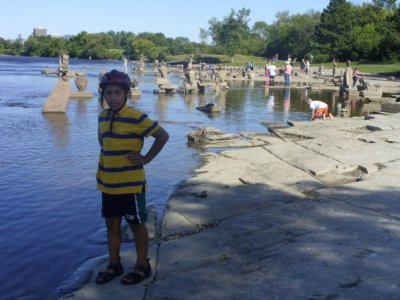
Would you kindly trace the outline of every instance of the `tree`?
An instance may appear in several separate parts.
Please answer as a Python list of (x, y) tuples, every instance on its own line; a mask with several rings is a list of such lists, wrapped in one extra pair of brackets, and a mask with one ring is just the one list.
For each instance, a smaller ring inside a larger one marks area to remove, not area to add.
[(270, 57), (277, 53), (282, 57), (286, 58), (289, 53), (294, 57), (302, 58), (311, 51), (316, 26), (320, 23), (320, 13), (312, 10), (307, 12), (302, 14), (298, 14), (290, 16), (288, 11), (280, 12), (276, 13), (276, 19), (273, 24), (266, 28), (266, 33), (269, 38), (268, 45), (264, 55)]
[(398, 7), (396, 3), (397, 3), (397, 0), (373, 0), (372, 3), (376, 6), (380, 8), (384, 8), (392, 10), (394, 10)]
[(151, 61), (153, 61), (156, 59), (163, 59), (165, 56), (165, 54), (162, 47), (160, 47), (155, 43), (154, 42), (144, 38), (140, 38), (139, 37), (132, 39), (132, 40), (131, 44), (133, 56), (134, 59), (139, 59), (142, 55), (144, 56)]
[(328, 7), (324, 9), (321, 15), (320, 22), (316, 29), (315, 39), (315, 43), (314, 45), (318, 52), (326, 57), (335, 56), (342, 60), (346, 60), (352, 57), (352, 44), (353, 44), (351, 32), (356, 22), (353, 9), (352, 8), (352, 4), (344, 0), (330, 0)]
[(202, 45), (206, 45), (208, 40), (209, 34), (209, 33), (206, 29), (202, 28), (200, 28), (199, 38)]
[(239, 53), (242, 49), (246, 49), (246, 44), (249, 38), (250, 32), (248, 24), (250, 14), (250, 10), (244, 8), (236, 12), (232, 9), (228, 16), (224, 17), (223, 21), (219, 21), (215, 18), (209, 19), (209, 32), (214, 44), (217, 46), (221, 46), (225, 49), (226, 53), (230, 55), (231, 59), (231, 62), (233, 62), (233, 56)]

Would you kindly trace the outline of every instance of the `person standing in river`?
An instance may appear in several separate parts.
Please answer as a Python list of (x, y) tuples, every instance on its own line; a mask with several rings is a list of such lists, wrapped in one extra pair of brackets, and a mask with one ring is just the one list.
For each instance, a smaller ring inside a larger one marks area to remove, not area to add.
[(290, 86), (291, 82), (291, 76), (293, 71), (293, 67), (291, 66), (290, 61), (286, 61), (285, 71), (284, 72), (285, 86)]
[[(115, 70), (104, 74), (100, 81), (101, 97), (107, 102), (109, 109), (103, 110), (99, 115), (98, 136), (101, 149), (96, 177), (98, 189), (102, 191), (102, 215), (106, 220), (109, 262), (105, 270), (98, 273), (96, 284), (105, 284), (123, 273), (123, 267), (120, 260), (121, 232), (121, 226), (122, 216), (128, 223), (133, 233), (136, 249), (136, 262), (132, 272), (128, 273), (121, 279), (121, 283), (127, 285), (136, 284), (151, 276), (152, 272), (148, 257), (148, 232), (145, 224), (147, 217), (145, 194), (147, 188), (145, 174), (143, 166), (151, 162), (159, 153), (166, 143), (169, 137), (167, 132), (156, 122), (147, 117), (143, 112), (128, 106), (127, 100), (131, 82), (128, 74)], [(145, 138), (150, 136), (155, 138), (149, 151), (145, 155), (141, 154)]]

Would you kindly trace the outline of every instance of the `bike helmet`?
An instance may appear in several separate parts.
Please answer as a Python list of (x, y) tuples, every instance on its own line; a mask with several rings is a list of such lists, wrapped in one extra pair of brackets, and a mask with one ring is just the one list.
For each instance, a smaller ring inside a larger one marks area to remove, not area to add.
[(108, 85), (113, 84), (117, 84), (121, 86), (124, 90), (129, 91), (131, 86), (131, 81), (128, 75), (125, 73), (114, 69), (114, 70), (111, 71), (104, 74), (101, 79), (99, 85), (100, 88), (103, 89)]

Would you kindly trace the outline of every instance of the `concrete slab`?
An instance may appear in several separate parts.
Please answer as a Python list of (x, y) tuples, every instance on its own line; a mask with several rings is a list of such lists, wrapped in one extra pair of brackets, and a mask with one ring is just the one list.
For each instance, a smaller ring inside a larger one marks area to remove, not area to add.
[[(107, 257), (104, 257), (103, 261), (91, 271), (90, 281), (82, 288), (70, 294), (65, 295), (63, 298), (89, 300), (89, 299), (98, 300), (121, 299), (125, 299), (127, 294), (131, 299), (143, 299), (145, 295), (148, 284), (153, 280), (155, 273), (148, 279), (139, 284), (130, 286), (123, 286), (120, 282), (122, 275), (116, 278), (112, 281), (103, 285), (96, 285), (95, 280), (97, 277), (98, 272), (104, 270), (108, 264)], [(133, 270), (134, 264), (136, 260), (136, 255), (135, 251), (126, 251), (121, 254), (121, 261), (124, 268), (125, 274)], [(157, 255), (157, 244), (149, 248), (149, 255), (153, 269), (156, 267)]]
[[(317, 176), (327, 173), (331, 172), (336, 173), (344, 173), (349, 172), (354, 170), (358, 167), (352, 164), (347, 164), (347, 165), (332, 158), (328, 156), (324, 156), (315, 151), (314, 152), (315, 147), (309, 147), (309, 149), (296, 144), (291, 144), (290, 146), (286, 145), (277, 145), (265, 146), (265, 148), (277, 157), (283, 161), (288, 163), (293, 166)], [(319, 143), (313, 140), (311, 141), (307, 140), (306, 142), (302, 141), (308, 145), (308, 143)]]
[(333, 138), (331, 137), (325, 137), (324, 139), (306, 140), (295, 142), (298, 144), (313, 151), (317, 154), (334, 159), (345, 165), (351, 165), (356, 166), (368, 164), (369, 165), (378, 163), (382, 163), (400, 158), (400, 144), (392, 144), (385, 142), (378, 143), (372, 141), (377, 141), (375, 137), (383, 136), (381, 135), (372, 135), (364, 134), (360, 135), (360, 139), (352, 139), (342, 138), (339, 134)]
[[(400, 222), (359, 208), (321, 198), (319, 201), (309, 202), (297, 201), (244, 214), (222, 222), (214, 228), (202, 232), (196, 235), (164, 243), (161, 247), (157, 281), (149, 286), (146, 299), (319, 299), (339, 298), (348, 299), (374, 299), (383, 297), (390, 299), (396, 296), (399, 291), (397, 276), (393, 273), (392, 264), (400, 265), (400, 260), (396, 258), (400, 243), (398, 239), (391, 239), (392, 233), (388, 232), (388, 228), (400, 230)], [(390, 257), (395, 258), (391, 263)]]

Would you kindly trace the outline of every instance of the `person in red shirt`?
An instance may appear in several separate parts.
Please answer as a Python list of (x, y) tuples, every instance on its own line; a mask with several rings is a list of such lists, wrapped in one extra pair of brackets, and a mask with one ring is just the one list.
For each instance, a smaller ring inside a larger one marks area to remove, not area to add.
[(288, 60), (287, 62), (286, 60), (285, 73), (284, 71), (285, 84), (286, 86), (290, 86), (291, 82), (291, 76), (293, 69), (293, 68)]
[(357, 68), (356, 67), (353, 71), (352, 75), (353, 81), (353, 86), (351, 87), (355, 87), (355, 86), (358, 80), (359, 72)]

